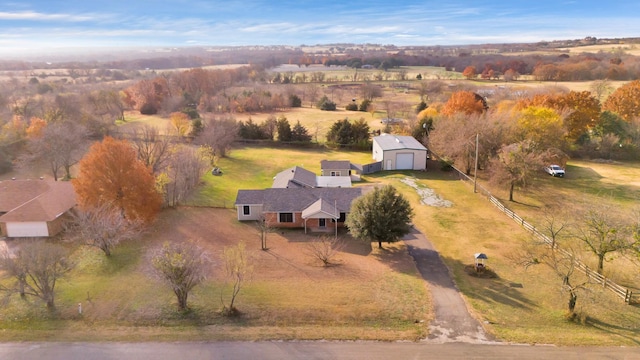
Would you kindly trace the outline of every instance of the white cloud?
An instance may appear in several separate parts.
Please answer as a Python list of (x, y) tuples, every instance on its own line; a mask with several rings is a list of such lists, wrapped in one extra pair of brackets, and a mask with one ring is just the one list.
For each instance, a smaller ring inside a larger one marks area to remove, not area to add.
[(85, 22), (95, 20), (95, 16), (86, 14), (80, 15), (57, 13), (49, 14), (31, 11), (22, 11), (20, 12), (0, 12), (0, 20), (14, 20), (47, 21), (60, 21), (81, 22)]

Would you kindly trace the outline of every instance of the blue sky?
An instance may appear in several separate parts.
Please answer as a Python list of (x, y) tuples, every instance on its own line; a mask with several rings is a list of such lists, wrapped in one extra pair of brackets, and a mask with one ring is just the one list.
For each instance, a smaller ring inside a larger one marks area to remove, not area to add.
[(640, 37), (640, 2), (626, 0), (594, 1), (517, 1), (466, 1), (368, 0), (272, 1), (254, 0), (210, 1), (92, 0), (0, 1), (0, 55), (32, 49), (78, 48), (125, 46), (166, 46), (175, 47), (199, 45), (309, 45), (335, 43), (366, 43), (408, 45), (446, 45), (515, 42), (535, 42), (543, 40), (575, 39), (587, 36), (604, 37)]

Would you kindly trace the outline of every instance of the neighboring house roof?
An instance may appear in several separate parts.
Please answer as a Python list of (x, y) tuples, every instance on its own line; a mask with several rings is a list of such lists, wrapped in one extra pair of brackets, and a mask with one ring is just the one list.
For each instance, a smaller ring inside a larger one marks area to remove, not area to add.
[[(301, 212), (313, 205), (325, 210), (328, 203), (333, 208), (337, 208), (339, 212), (349, 212), (353, 200), (363, 194), (361, 188), (271, 188), (262, 190), (239, 190), (236, 199), (235, 206), (262, 204), (264, 212)], [(318, 205), (318, 200), (323, 200)]]
[(274, 177), (272, 188), (289, 188), (312, 187), (316, 187), (316, 175), (312, 172), (298, 166), (294, 166), (279, 173)]
[(0, 217), (0, 222), (23, 222), (52, 221), (76, 205), (76, 197), (75, 192), (71, 183), (64, 181), (30, 180), (9, 180), (5, 181), (0, 181), (0, 213), (6, 213)]
[(378, 143), (378, 144), (383, 151), (392, 150), (401, 150), (405, 149), (412, 150), (427, 150), (425, 146), (423, 145), (412, 136), (403, 136), (388, 134), (382, 134), (384, 135), (377, 136), (373, 138), (373, 141)]

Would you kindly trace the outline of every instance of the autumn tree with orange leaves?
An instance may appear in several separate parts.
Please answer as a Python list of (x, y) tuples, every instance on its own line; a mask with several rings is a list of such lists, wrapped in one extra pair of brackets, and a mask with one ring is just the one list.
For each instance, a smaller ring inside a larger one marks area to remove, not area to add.
[(477, 74), (476, 68), (473, 66), (467, 66), (464, 70), (462, 74), (463, 76), (469, 80), (476, 78)]
[(608, 110), (617, 114), (627, 121), (630, 121), (634, 118), (640, 116), (640, 80), (636, 80), (622, 86), (617, 89), (608, 97), (603, 106), (604, 110)]
[(521, 110), (531, 106), (542, 107), (553, 109), (564, 115), (563, 119), (567, 138), (572, 141), (576, 141), (583, 134), (595, 126), (600, 115), (601, 109), (600, 102), (588, 91), (569, 91), (571, 92), (560, 94), (538, 94), (531, 98), (521, 100), (518, 105)]
[(443, 115), (450, 116), (457, 113), (463, 113), (467, 115), (483, 113), (487, 108), (484, 100), (478, 95), (470, 91), (458, 91), (453, 93), (449, 99), (444, 105), (441, 112)]
[(169, 95), (168, 85), (166, 79), (161, 77), (159, 77), (152, 80), (143, 80), (128, 88), (123, 91), (124, 96), (123, 99), (124, 103), (133, 108), (140, 111), (141, 114), (151, 115), (157, 113), (160, 109), (164, 100)]
[(140, 221), (144, 223), (150, 223), (156, 216), (160, 208), (162, 201), (161, 195), (156, 191), (154, 178), (150, 169), (137, 159), (136, 152), (130, 143), (124, 140), (117, 140), (107, 136), (102, 142), (95, 143), (83, 159), (79, 162), (80, 167), (78, 176), (73, 182), (80, 208), (88, 209), (95, 208), (104, 204), (108, 204), (120, 210), (126, 218), (132, 221)]

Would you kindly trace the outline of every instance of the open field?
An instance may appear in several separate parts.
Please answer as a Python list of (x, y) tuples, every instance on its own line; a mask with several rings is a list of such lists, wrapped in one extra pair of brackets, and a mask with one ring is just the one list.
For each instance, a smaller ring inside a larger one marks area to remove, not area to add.
[(640, 56), (640, 49), (637, 44), (611, 44), (609, 45), (604, 44), (600, 45), (595, 45), (572, 47), (561, 49), (563, 51), (567, 51), (570, 53), (579, 53), (588, 52), (592, 53), (603, 52), (611, 52), (613, 53), (622, 51), (625, 53), (636, 56)]

